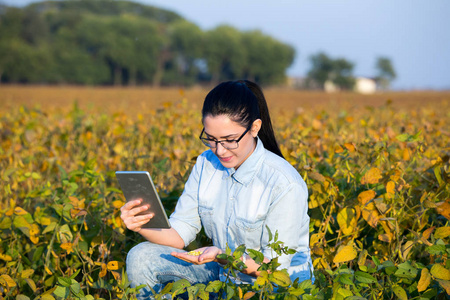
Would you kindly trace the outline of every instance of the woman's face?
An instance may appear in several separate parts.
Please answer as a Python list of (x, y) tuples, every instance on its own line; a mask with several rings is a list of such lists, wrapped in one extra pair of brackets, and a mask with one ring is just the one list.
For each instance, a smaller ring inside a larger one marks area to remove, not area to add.
[[(254, 150), (256, 146), (256, 142), (254, 138), (256, 137), (261, 126), (261, 120), (256, 120), (253, 124), (251, 129), (245, 134), (239, 142), (239, 147), (231, 150), (225, 148), (218, 142), (216, 148), (211, 149), (219, 159), (223, 166), (227, 168), (233, 168), (237, 169), (251, 154)], [(208, 115), (203, 120), (205, 135), (208, 138), (221, 141), (224, 140), (236, 140), (245, 132), (247, 128), (243, 127), (239, 124), (231, 120), (228, 116), (224, 115), (212, 116)]]

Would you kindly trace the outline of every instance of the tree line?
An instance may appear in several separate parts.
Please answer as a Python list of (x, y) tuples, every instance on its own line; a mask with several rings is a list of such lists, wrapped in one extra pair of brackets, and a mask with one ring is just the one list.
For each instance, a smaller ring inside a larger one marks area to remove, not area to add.
[[(353, 90), (355, 83), (355, 78), (353, 71), (355, 64), (344, 58), (333, 58), (322, 52), (310, 56), (309, 59), (311, 65), (306, 78), (303, 88), (310, 89), (324, 89), (326, 82), (330, 82), (340, 89), (343, 90)], [(391, 83), (397, 76), (390, 58), (383, 56), (381, 56), (376, 58), (375, 66), (376, 74), (372, 79), (376, 82), (380, 89), (386, 90), (389, 89)]]
[(66, 1), (43, 1), (20, 8), (0, 5), (0, 79), (2, 83), (29, 83), (97, 85), (147, 85), (160, 86), (179, 85), (188, 86), (198, 83), (214, 84), (220, 81), (240, 78), (244, 78), (268, 85), (284, 82), (286, 69), (292, 64), (295, 54), (295, 48), (257, 30), (241, 31), (231, 26), (224, 25), (205, 31), (171, 11), (128, 1), (108, 1), (68, 0)]

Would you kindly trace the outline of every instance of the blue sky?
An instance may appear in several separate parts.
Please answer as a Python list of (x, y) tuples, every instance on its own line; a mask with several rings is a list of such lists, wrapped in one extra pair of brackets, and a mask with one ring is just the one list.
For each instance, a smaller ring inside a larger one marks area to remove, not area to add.
[[(398, 90), (415, 89), (450, 89), (450, 16), (450, 1), (444, 0), (421, 1), (415, 0), (308, 0), (229, 0), (225, 1), (201, 0), (137, 0), (139, 2), (172, 10), (206, 30), (211, 29), (221, 24), (229, 24), (241, 30), (260, 29), (265, 33), (293, 46), (296, 50), (296, 60), (288, 70), (288, 74), (294, 76), (305, 76), (310, 66), (309, 59), (310, 55), (323, 51), (333, 58), (343, 57), (355, 64), (354, 74), (360, 76), (376, 76), (375, 63), (377, 57), (384, 56), (391, 58), (398, 77), (393, 83), (393, 88)], [(4, 4), (21, 5), (37, 1), (29, 0), (0, 0)]]

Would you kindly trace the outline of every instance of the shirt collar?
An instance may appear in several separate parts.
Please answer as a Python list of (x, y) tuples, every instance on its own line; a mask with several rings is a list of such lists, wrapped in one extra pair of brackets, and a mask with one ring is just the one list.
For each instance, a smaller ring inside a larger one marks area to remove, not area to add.
[(241, 164), (237, 170), (233, 168), (225, 168), (224, 178), (232, 176), (234, 179), (245, 186), (249, 184), (257, 173), (260, 168), (261, 167), (265, 151), (264, 145), (261, 140), (257, 136), (257, 143), (256, 147), (250, 156)]

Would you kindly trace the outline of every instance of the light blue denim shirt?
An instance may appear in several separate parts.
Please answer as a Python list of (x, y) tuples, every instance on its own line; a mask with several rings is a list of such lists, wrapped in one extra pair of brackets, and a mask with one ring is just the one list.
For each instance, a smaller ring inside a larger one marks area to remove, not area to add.
[[(199, 156), (187, 182), (183, 193), (179, 199), (174, 212), (170, 217), (171, 226), (176, 230), (187, 245), (194, 240), (202, 225), (206, 234), (218, 248), (225, 249), (228, 244), (232, 251), (241, 244), (245, 244), (247, 248), (254, 249), (262, 252), (265, 257), (272, 258), (277, 255), (267, 246), (269, 240), (267, 225), (272, 233), (278, 232), (278, 239), (287, 246), (298, 251), (293, 255), (284, 255), (279, 258), (280, 268), (286, 268), (291, 275), (292, 280), (299, 276), (301, 280), (309, 279), (312, 271), (309, 244), (309, 217), (307, 213), (308, 206), (307, 202), (308, 194), (307, 186), (297, 171), (284, 159), (265, 149), (258, 137), (256, 149), (243, 163), (237, 170), (223, 167), (216, 155), (210, 150), (206, 151)], [(241, 281), (250, 281), (243, 276)]]

